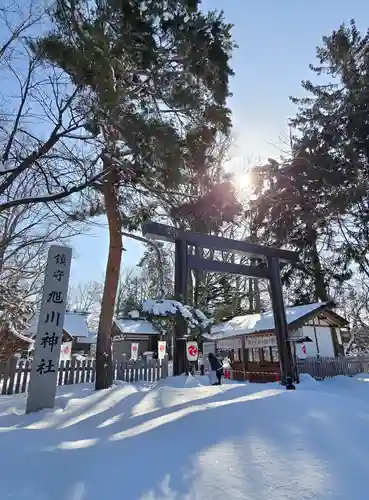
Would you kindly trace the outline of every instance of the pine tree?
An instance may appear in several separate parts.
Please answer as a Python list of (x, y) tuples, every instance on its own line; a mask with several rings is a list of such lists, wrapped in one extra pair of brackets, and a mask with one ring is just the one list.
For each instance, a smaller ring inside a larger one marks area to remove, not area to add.
[(18, 283), (13, 280), (3, 281), (0, 284), (0, 361), (6, 361), (15, 354), (30, 346), (24, 339), (23, 334), (31, 319), (34, 312), (34, 304), (27, 299), (27, 291), (22, 288)]
[(27, 291), (23, 289), (18, 283), (9, 280), (6, 282), (4, 281), (0, 283), (0, 331), (11, 327), (11, 329), (19, 333), (23, 333), (24, 329), (28, 326), (30, 320), (34, 312), (34, 304), (27, 299)]
[[(297, 133), (296, 141), (298, 145), (300, 155), (308, 159), (299, 175), (304, 180), (305, 198), (308, 202), (307, 210), (313, 210), (317, 232), (317, 240), (326, 238), (331, 255), (324, 272), (326, 284), (333, 278), (344, 281), (350, 277), (350, 263), (355, 262), (359, 267), (360, 271), (369, 276), (368, 261), (366, 257), (368, 248), (367, 227), (369, 216), (368, 206), (369, 170), (369, 129), (367, 117), (367, 97), (369, 89), (369, 32), (361, 35), (353, 19), (348, 26), (343, 24), (329, 36), (323, 37), (323, 45), (317, 49), (318, 64), (309, 66), (317, 78), (317, 83), (306, 81), (302, 82), (302, 86), (308, 97), (291, 99), (298, 106), (297, 115), (291, 122)], [(315, 191), (311, 189), (312, 184), (317, 187)]]
[(145, 251), (138, 265), (141, 270), (142, 275), (142, 279), (147, 278), (148, 286), (146, 290), (146, 295), (145, 299), (156, 298), (162, 296), (166, 298), (171, 298), (174, 293), (174, 279), (173, 256), (169, 248), (162, 244), (158, 243), (157, 247), (160, 253), (160, 262), (158, 262), (158, 257), (157, 253), (151, 245)]
[(296, 304), (329, 299), (330, 295), (329, 286), (333, 281), (341, 283), (349, 279), (352, 274), (347, 262), (337, 250), (336, 234), (332, 225), (332, 216), (323, 185), (318, 175), (318, 170), (307, 153), (297, 152), (292, 160), (279, 163), (273, 160), (267, 165), (254, 172), (257, 181), (255, 187), (255, 198), (252, 203), (252, 208), (256, 214), (256, 222), (266, 242), (276, 246), (289, 248), (297, 252), (299, 257), (295, 264), (287, 266), (283, 272), (283, 281), (288, 289), (290, 302)]
[(222, 14), (199, 12), (199, 0), (159, 0), (148, 2), (141, 0), (94, 2), (79, 0), (70, 3), (65, 0), (58, 0), (53, 13), (54, 30), (33, 46), (34, 50), (66, 71), (71, 77), (80, 95), (80, 106), (86, 110), (89, 130), (94, 130), (101, 145), (102, 167), (105, 173), (104, 181), (98, 187), (104, 198), (105, 210), (108, 218), (110, 243), (97, 346), (96, 388), (101, 389), (112, 385), (111, 342), (110, 333), (121, 264), (122, 242), (120, 232), (123, 224), (132, 230), (142, 216), (142, 200), (165, 200), (167, 192), (186, 180), (186, 143), (188, 135), (202, 129), (209, 142), (213, 141), (218, 130), (227, 133), (230, 126), (230, 116), (226, 104), (229, 78), (233, 73), (228, 63), (233, 45), (230, 33), (231, 26), (224, 22)]
[[(225, 164), (230, 144), (229, 138), (223, 135), (219, 136), (214, 144), (203, 140), (201, 135), (192, 134), (189, 138), (188, 145), (188, 181), (185, 187), (187, 198), (175, 199), (170, 212), (174, 225), (184, 230), (207, 234), (220, 235), (225, 226), (233, 226), (242, 210), (231, 175), (225, 171)], [(189, 281), (188, 300), (193, 306), (202, 309), (207, 309), (215, 288), (219, 288), (218, 283), (221, 278), (220, 276), (210, 275), (199, 270), (194, 270)], [(199, 257), (212, 257), (213, 252), (207, 252), (199, 248), (191, 250)]]
[(361, 36), (353, 19), (348, 27), (344, 24), (330, 36), (323, 37), (323, 46), (317, 49), (318, 66), (310, 65), (310, 69), (319, 77), (329, 78), (331, 82), (314, 84), (310, 81), (302, 81), (302, 87), (309, 97), (301, 98), (290, 98), (298, 107), (296, 118), (292, 120), (292, 124), (301, 134), (300, 148), (309, 152), (315, 169), (315, 177), (319, 176), (324, 187), (325, 195), (329, 197), (329, 204), (332, 210), (341, 210), (365, 196), (369, 180), (369, 151), (368, 147), (369, 131), (367, 120), (367, 94), (369, 87), (369, 33)]

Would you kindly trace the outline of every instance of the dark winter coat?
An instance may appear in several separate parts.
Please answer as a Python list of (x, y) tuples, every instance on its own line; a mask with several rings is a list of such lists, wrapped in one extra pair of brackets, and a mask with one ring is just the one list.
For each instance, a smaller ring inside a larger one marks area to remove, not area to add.
[(222, 364), (219, 359), (215, 356), (211, 356), (210, 358), (209, 356), (209, 361), (211, 368), (212, 371), (216, 371), (221, 369), (222, 368)]

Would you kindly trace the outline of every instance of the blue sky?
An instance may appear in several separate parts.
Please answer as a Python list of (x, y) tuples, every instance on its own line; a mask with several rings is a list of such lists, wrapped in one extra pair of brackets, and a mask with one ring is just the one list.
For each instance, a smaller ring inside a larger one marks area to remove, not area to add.
[[(233, 149), (233, 163), (240, 172), (247, 161), (279, 156), (278, 138), (286, 131), (288, 118), (294, 114), (294, 106), (287, 100), (290, 95), (301, 95), (300, 81), (310, 77), (308, 64), (315, 61), (315, 47), (320, 44), (323, 35), (328, 35), (342, 23), (355, 18), (360, 29), (369, 28), (369, 4), (364, 0), (330, 0), (290, 1), (261, 0), (257, 2), (250, 0), (204, 0), (203, 5), (204, 9), (223, 9), (227, 20), (235, 25), (233, 32), (235, 40), (239, 46), (234, 55), (233, 64), (235, 75), (232, 84), (233, 97), (230, 103), (234, 116), (234, 130), (236, 145)], [(72, 279), (74, 283), (88, 281), (92, 279), (102, 279), (107, 259), (107, 237), (105, 228), (94, 228), (89, 235), (75, 237), (72, 242), (75, 252), (75, 258), (72, 269)], [(136, 264), (142, 254), (142, 246), (138, 243), (125, 239), (124, 244), (127, 251), (123, 254), (123, 265), (130, 267)]]

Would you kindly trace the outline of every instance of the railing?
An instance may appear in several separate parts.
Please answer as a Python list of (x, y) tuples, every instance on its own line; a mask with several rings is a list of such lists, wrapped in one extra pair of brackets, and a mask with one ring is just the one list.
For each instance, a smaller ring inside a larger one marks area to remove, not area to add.
[(297, 365), (299, 373), (307, 373), (318, 380), (322, 380), (326, 378), (331, 378), (339, 375), (352, 376), (361, 373), (369, 373), (369, 357), (358, 357), (346, 357), (330, 358), (332, 357), (307, 358), (298, 360)]
[[(137, 361), (116, 361), (113, 366), (114, 372), (114, 379), (130, 383), (140, 381), (153, 382), (168, 377), (168, 357), (163, 360)], [(3, 395), (9, 395), (27, 392), (31, 369), (31, 361), (21, 361), (15, 357), (6, 362), (0, 363), (0, 393)], [(95, 382), (96, 364), (95, 360), (87, 360), (81, 361), (74, 360), (70, 361), (60, 361), (57, 379), (57, 386), (64, 385)]]

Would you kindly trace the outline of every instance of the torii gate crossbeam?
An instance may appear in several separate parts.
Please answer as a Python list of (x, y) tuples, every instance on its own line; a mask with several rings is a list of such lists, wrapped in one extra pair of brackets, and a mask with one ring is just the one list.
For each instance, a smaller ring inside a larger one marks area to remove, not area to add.
[[(273, 247), (268, 247), (240, 240), (235, 240), (215, 236), (183, 231), (173, 227), (149, 221), (143, 224), (142, 233), (147, 238), (151, 238), (161, 241), (173, 242), (175, 246), (175, 291), (176, 299), (186, 304), (187, 298), (188, 276), (191, 269), (228, 274), (247, 276), (259, 279), (269, 279), (271, 287), (271, 294), (281, 372), (281, 380), (285, 385), (287, 376), (293, 378), (293, 365), (288, 335), (288, 329), (283, 298), (280, 270), (280, 263), (297, 261), (297, 253)], [(262, 259), (264, 264), (258, 266), (249, 266), (200, 258), (187, 252), (189, 247), (196, 247), (204, 249), (210, 249)], [(183, 335), (181, 325), (177, 325), (175, 336), (174, 363), (174, 374), (178, 375), (184, 372), (185, 348), (184, 342), (178, 338)]]

